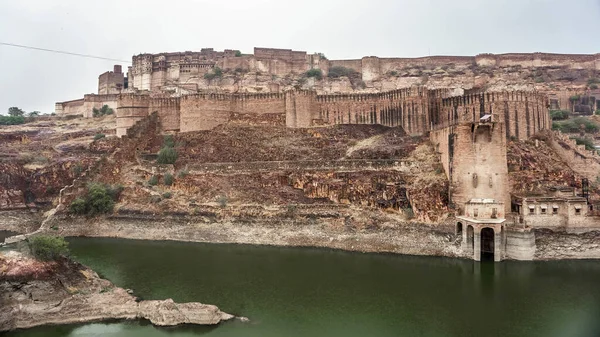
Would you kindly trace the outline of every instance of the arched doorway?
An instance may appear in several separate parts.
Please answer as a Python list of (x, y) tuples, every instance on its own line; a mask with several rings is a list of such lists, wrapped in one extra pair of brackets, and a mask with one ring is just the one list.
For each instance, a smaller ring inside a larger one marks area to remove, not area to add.
[(481, 231), (481, 260), (494, 260), (494, 229), (490, 228), (483, 228)]
[(456, 234), (458, 237), (462, 237), (463, 229), (463, 224), (461, 222), (457, 222), (456, 229)]

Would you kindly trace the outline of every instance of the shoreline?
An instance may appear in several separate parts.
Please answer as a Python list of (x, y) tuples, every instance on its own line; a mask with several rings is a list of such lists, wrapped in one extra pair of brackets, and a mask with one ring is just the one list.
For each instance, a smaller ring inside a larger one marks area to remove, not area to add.
[(3, 304), (0, 308), (0, 332), (24, 329), (40, 326), (78, 324), (84, 324), (116, 320), (145, 320), (156, 326), (172, 326), (184, 324), (213, 325), (236, 317), (223, 312), (216, 306), (194, 302), (176, 303), (171, 299), (161, 300), (141, 300), (132, 295), (132, 291), (118, 287), (108, 280), (102, 278), (88, 267), (67, 258), (46, 262), (36, 260), (16, 251), (8, 251), (0, 255), (0, 300)]
[[(89, 219), (58, 214), (43, 233), (68, 237), (97, 237), (207, 243), (218, 243), (260, 245), (284, 247), (304, 247), (325, 248), (367, 253), (387, 253), (422, 256), (439, 256), (470, 259), (473, 255), (463, 253), (459, 237), (454, 232), (453, 226), (448, 224), (436, 225), (421, 224), (414, 222), (395, 222), (391, 219), (382, 218), (379, 227), (349, 225), (348, 216), (330, 216), (315, 219), (271, 217), (224, 217), (217, 219), (213, 216), (158, 216), (137, 214), (133, 215), (116, 215)], [(547, 229), (535, 229), (535, 253), (529, 261), (583, 259), (600, 259), (600, 230), (583, 233), (558, 232)], [(6, 226), (0, 219), (0, 229), (15, 230), (15, 226)], [(358, 214), (352, 214), (361, 222)]]

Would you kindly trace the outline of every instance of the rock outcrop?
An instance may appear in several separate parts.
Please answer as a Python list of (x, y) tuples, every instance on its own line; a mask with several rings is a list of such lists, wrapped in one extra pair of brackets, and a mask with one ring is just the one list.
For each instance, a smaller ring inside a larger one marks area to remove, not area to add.
[(179, 304), (170, 299), (162, 300), (139, 301), (126, 290), (115, 286), (109, 281), (101, 278), (90, 269), (80, 264), (65, 259), (57, 262), (41, 262), (26, 257), (19, 253), (10, 252), (0, 257), (0, 331), (28, 328), (41, 325), (82, 323), (86, 322), (119, 319), (146, 319), (155, 325), (168, 326), (187, 324), (213, 325), (235, 317), (220, 311), (218, 307), (194, 302)]

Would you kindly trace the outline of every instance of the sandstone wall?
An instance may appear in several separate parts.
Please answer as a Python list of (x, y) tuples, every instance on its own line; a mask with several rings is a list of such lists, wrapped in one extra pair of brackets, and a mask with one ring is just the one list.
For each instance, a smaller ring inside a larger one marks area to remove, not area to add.
[(535, 92), (518, 92), (486, 92), (470, 93), (460, 96), (445, 98), (441, 100), (440, 113), (433, 115), (432, 125), (434, 129), (447, 127), (454, 124), (476, 122), (485, 114), (493, 114), (496, 121), (504, 122), (506, 138), (515, 137), (521, 140), (525, 140), (542, 130), (550, 128), (551, 124), (548, 109), (548, 100), (546, 96)]
[(114, 110), (117, 108), (117, 101), (118, 95), (114, 94), (104, 95), (87, 94), (81, 99), (63, 102), (57, 102), (55, 105), (55, 113), (62, 116), (71, 115), (82, 115), (85, 117), (89, 118), (93, 117), (93, 108), (100, 109), (103, 105), (107, 105)]
[(563, 134), (558, 131), (556, 131), (551, 139), (550, 145), (553, 149), (569, 166), (573, 170), (580, 175), (587, 178), (592, 182), (596, 182), (600, 174), (600, 155), (598, 155), (597, 151), (590, 151), (585, 149), (585, 145), (576, 145), (576, 141)]
[(116, 113), (116, 135), (119, 137), (126, 135), (128, 130), (138, 122), (149, 115), (150, 97), (147, 95), (123, 94), (118, 97), (118, 101)]
[(100, 75), (98, 79), (98, 95), (118, 94), (124, 86), (124, 75), (121, 70), (121, 65), (115, 65), (113, 71), (108, 71)]

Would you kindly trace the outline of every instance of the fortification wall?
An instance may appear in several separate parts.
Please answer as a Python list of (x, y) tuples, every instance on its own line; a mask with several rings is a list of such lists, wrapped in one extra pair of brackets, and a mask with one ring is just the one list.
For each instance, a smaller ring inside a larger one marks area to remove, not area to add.
[(149, 115), (150, 99), (149, 95), (123, 94), (118, 97), (117, 105), (116, 126), (116, 135), (119, 137), (126, 135), (128, 130), (138, 122)]
[(556, 153), (576, 172), (580, 175), (589, 179), (590, 182), (595, 182), (600, 176), (600, 155), (595, 151), (586, 150), (584, 145), (577, 145), (575, 140), (571, 139), (567, 136), (558, 131), (555, 131), (551, 139), (550, 144)]
[(148, 112), (154, 112), (156, 111), (161, 122), (161, 126), (163, 131), (180, 131), (180, 98), (153, 98), (149, 100), (149, 105)]
[(443, 98), (441, 102), (440, 113), (433, 116), (432, 125), (434, 129), (442, 128), (461, 123), (477, 122), (485, 114), (493, 114), (495, 119), (504, 122), (507, 138), (514, 137), (523, 140), (527, 139), (541, 130), (549, 129), (551, 124), (548, 109), (548, 100), (545, 95), (534, 92), (520, 92), (482, 92), (468, 93), (462, 96)]
[(79, 99), (75, 100), (68, 101), (55, 103), (55, 113), (62, 116), (71, 115), (84, 115), (84, 99)]
[(429, 130), (429, 106), (430, 102), (428, 90), (422, 86), (413, 88), (400, 89), (384, 93), (366, 94), (319, 95), (316, 99), (318, 112), (318, 118), (331, 125), (340, 124), (379, 124), (389, 126), (402, 126), (406, 132), (413, 134), (423, 134)]

